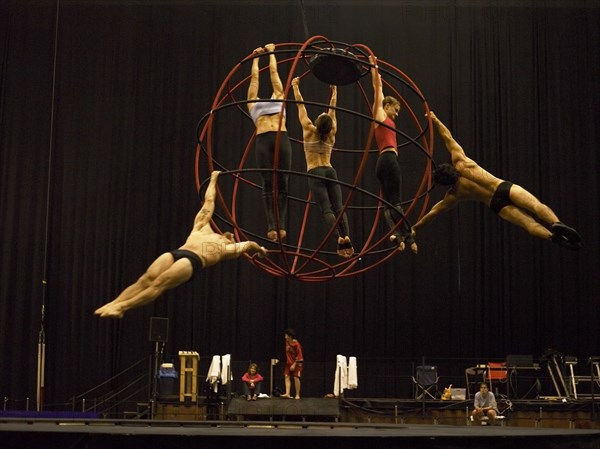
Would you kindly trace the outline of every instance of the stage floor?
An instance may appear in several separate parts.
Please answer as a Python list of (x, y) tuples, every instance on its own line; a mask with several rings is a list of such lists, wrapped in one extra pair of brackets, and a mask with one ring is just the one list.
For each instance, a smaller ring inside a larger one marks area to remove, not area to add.
[(488, 449), (502, 448), (553, 449), (600, 449), (600, 430), (588, 429), (565, 429), (486, 426), (364, 424), (342, 423), (248, 421), (186, 421), (79, 419), (41, 419), (1, 418), (0, 423), (0, 439), (3, 447), (18, 449), (63, 449), (67, 448), (106, 449), (141, 449), (166, 448), (240, 449), (250, 446), (265, 449), (298, 449), (335, 448), (354, 449), (421, 448), (425, 449), (476, 448), (484, 447)]

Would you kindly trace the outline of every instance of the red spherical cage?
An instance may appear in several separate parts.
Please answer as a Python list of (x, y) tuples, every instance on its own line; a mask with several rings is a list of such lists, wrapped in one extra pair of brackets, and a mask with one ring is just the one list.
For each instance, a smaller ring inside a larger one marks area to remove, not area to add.
[[(285, 241), (270, 242), (259, 232), (252, 231), (253, 224), (247, 218), (240, 224), (239, 202), (242, 197), (247, 201), (247, 189), (261, 189), (260, 185), (252, 180), (252, 176), (265, 169), (248, 167), (249, 154), (253, 151), (255, 132), (249, 139), (235, 166), (228, 166), (219, 159), (216, 142), (220, 133), (216, 131), (221, 115), (234, 113), (242, 120), (251, 120), (246, 110), (245, 90), (251, 76), (240, 75), (240, 69), (257, 55), (249, 54), (231, 70), (221, 85), (213, 101), (211, 111), (202, 118), (198, 125), (198, 142), (195, 161), (196, 186), (200, 193), (207, 180), (202, 182), (202, 170), (222, 172), (217, 188), (218, 203), (223, 212), (213, 215), (213, 226), (220, 231), (220, 223), (231, 226), (237, 240), (254, 240), (268, 248), (267, 258), (245, 257), (257, 267), (273, 276), (294, 278), (301, 281), (316, 282), (358, 275), (384, 264), (399, 252), (388, 240), (400, 223), (393, 229), (378, 230), (385, 206), (393, 206), (383, 200), (379, 192), (373, 193), (361, 187), (365, 176), (374, 176), (374, 172), (366, 175), (365, 168), (370, 155), (378, 150), (372, 150), (375, 121), (372, 117), (372, 105), (360, 81), (354, 82), (359, 96), (364, 100), (368, 114), (336, 107), (336, 112), (346, 114), (370, 128), (362, 150), (348, 150), (360, 160), (351, 183), (338, 181), (344, 190), (344, 211), (363, 214), (360, 221), (364, 226), (362, 242), (359, 247), (353, 238), (355, 254), (347, 259), (325, 249), (334, 229), (322, 233), (322, 239), (309, 242), (307, 226), (311, 209), (315, 208), (309, 192), (303, 197), (290, 197), (290, 202), (301, 205), (300, 226), (297, 235), (289, 234)], [(432, 187), (431, 170), (433, 163), (433, 130), (426, 114), (429, 110), (426, 100), (414, 82), (403, 72), (384, 60), (375, 59), (386, 91), (402, 102), (401, 114), (406, 114), (413, 125), (412, 135), (397, 128), (396, 133), (405, 141), (400, 146), (423, 153), (423, 175), (410, 200), (403, 202), (405, 220), (410, 223), (419, 219), (425, 212)], [(361, 76), (370, 72), (369, 56), (375, 57), (368, 47), (362, 44), (351, 45), (329, 40), (321, 36), (314, 36), (303, 43), (282, 43), (275, 46), (279, 67), (284, 65), (290, 69), (284, 87), (284, 108), (296, 101), (288, 99), (292, 79), (297, 76), (302, 78), (311, 74), (311, 63), (317, 58), (342, 58), (338, 61), (326, 61), (341, 70), (349, 66), (355, 72), (342, 77), (348, 85), (348, 76)], [(278, 170), (279, 133), (275, 149), (273, 173), (284, 172), (292, 178), (315, 176), (305, 172)], [(233, 183), (227, 194), (223, 186), (229, 181)], [(304, 100), (306, 104), (325, 106), (329, 105)], [(290, 135), (295, 144), (302, 144), (299, 140)], [(277, 193), (274, 187), (274, 202), (276, 207)]]

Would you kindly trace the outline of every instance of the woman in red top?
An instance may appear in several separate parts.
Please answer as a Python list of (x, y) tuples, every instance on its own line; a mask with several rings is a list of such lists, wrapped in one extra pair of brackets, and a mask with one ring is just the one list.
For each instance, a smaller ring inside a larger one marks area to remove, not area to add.
[(410, 247), (413, 253), (417, 253), (418, 247), (411, 233), (410, 225), (404, 218), (404, 213), (401, 202), (401, 186), (402, 180), (400, 167), (398, 161), (398, 156), (395, 125), (394, 121), (400, 110), (400, 102), (392, 96), (383, 96), (382, 81), (374, 58), (368, 57), (372, 65), (371, 70), (372, 82), (374, 91), (373, 112), (373, 118), (380, 123), (375, 123), (375, 136), (379, 151), (379, 155), (376, 166), (376, 174), (381, 184), (383, 199), (394, 207), (390, 207), (386, 204), (384, 210), (384, 217), (390, 229), (394, 228), (399, 221), (403, 220), (402, 224), (396, 229), (390, 239), (402, 252), (405, 248), (406, 244)]
[(291, 329), (287, 329), (284, 331), (286, 354), (286, 364), (284, 373), (286, 392), (280, 397), (287, 398), (291, 398), (291, 378), (294, 377), (295, 395), (295, 399), (300, 399), (300, 395), (301, 383), (300, 379), (303, 368), (303, 357), (301, 344), (296, 338), (295, 332)]
[(258, 367), (256, 363), (251, 363), (248, 368), (248, 370), (242, 377), (244, 391), (244, 395), (248, 401), (252, 400), (256, 400), (260, 394), (261, 390), (261, 382), (263, 381), (263, 377), (258, 373)]

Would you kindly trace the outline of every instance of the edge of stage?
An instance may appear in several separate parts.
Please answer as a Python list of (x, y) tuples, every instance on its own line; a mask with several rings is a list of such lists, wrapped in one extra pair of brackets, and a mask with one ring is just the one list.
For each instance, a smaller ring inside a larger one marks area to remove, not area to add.
[(342, 423), (247, 421), (203, 421), (112, 420), (40, 419), (3, 418), (0, 422), (0, 433), (4, 447), (19, 448), (80, 448), (98, 449), (127, 447), (133, 449), (143, 449), (174, 447), (201, 447), (205, 449), (246, 447), (251, 440), (253, 446), (265, 449), (276, 448), (299, 449), (329, 447), (342, 447), (346, 449), (371, 448), (470, 448), (475, 447), (498, 448), (510, 445), (531, 449), (574, 448), (583, 449), (600, 447), (600, 430), (582, 429), (556, 429), (490, 426), (464, 426), (415, 424), (409, 425)]
[[(70, 448), (102, 449), (111, 448), (145, 449), (178, 447), (201, 447), (205, 449), (239, 448), (250, 445), (264, 449), (294, 449), (343, 447), (349, 449), (421, 448), (426, 449), (475, 448), (485, 447), (489, 449), (511, 447), (533, 449), (600, 448), (600, 428), (552, 428), (549, 422), (534, 426), (531, 420), (522, 426), (512, 417), (500, 426), (467, 425), (466, 412), (459, 402), (449, 410), (436, 408), (436, 404), (427, 404), (430, 408), (394, 420), (393, 416), (368, 416), (369, 422), (346, 422), (354, 419), (365, 421), (365, 417), (351, 416), (338, 400), (321, 398), (244, 400), (236, 397), (229, 405), (226, 413), (228, 419), (206, 420), (207, 414), (198, 419), (189, 418), (190, 409), (201, 410), (199, 405), (178, 405), (189, 410), (178, 419), (176, 415), (170, 415), (170, 419), (162, 419), (160, 414), (155, 415), (155, 419), (100, 419), (93, 413), (61, 412), (0, 412), (0, 439), (5, 447), (24, 449), (29, 448), (59, 449)], [(440, 413), (449, 413), (451, 424), (440, 424), (445, 420)], [(596, 423), (589, 422), (590, 427), (596, 427)], [(413, 403), (417, 408), (421, 403)], [(340, 416), (345, 422), (339, 422)]]

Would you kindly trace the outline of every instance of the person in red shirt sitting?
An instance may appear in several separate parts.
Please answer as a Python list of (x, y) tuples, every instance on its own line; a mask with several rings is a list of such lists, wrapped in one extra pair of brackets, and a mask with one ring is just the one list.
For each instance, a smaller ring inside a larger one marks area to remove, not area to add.
[(252, 400), (256, 400), (260, 394), (261, 390), (261, 382), (263, 381), (263, 377), (258, 373), (258, 365), (255, 363), (251, 363), (249, 366), (247, 371), (242, 377), (244, 391), (244, 395), (248, 401)]

